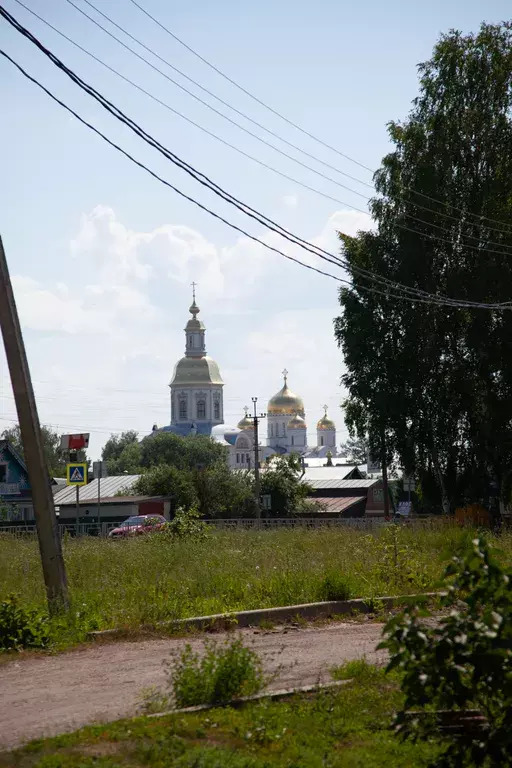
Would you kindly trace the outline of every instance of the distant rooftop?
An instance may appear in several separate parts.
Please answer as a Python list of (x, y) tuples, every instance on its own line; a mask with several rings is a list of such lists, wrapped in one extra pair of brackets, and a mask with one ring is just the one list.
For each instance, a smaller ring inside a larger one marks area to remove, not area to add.
[[(134, 496), (131, 492), (134, 484), (139, 479), (140, 475), (121, 475), (102, 478), (100, 486), (102, 498), (110, 498), (114, 496), (121, 490), (126, 490), (126, 495)], [(98, 482), (96, 479), (91, 481), (88, 485), (80, 487), (79, 497), (80, 502), (97, 500), (98, 492)], [(73, 503), (76, 498), (76, 491), (74, 486), (67, 486), (66, 488), (57, 492), (54, 497), (54, 505)]]

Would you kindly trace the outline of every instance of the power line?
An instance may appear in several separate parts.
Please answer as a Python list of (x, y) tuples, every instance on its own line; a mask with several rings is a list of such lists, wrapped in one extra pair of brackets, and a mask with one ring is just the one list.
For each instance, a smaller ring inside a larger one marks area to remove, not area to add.
[[(368, 197), (310, 166), (254, 133), (219, 110), (167, 75), (108, 30), (71, 0), (65, 0), (94, 24), (122, 46), (147, 64), (180, 89), (215, 113), (252, 137), (297, 164), (330, 182), (347, 190), (365, 199)], [(110, 17), (87, 0), (84, 0), (87, 4), (124, 34), (176, 72), (225, 106), (231, 109), (256, 125), (304, 154), (308, 155), (320, 163), (332, 169), (336, 172), (353, 180), (371, 187), (372, 186), (311, 155), (300, 148), (284, 139), (229, 104), (201, 85), (177, 68), (114, 21)]]
[[(241, 234), (258, 243), (268, 249), (283, 256), (288, 259), (297, 263), (306, 268), (345, 284), (350, 285), (349, 281), (345, 280), (310, 265), (303, 263), (268, 244), (228, 221), (193, 198), (187, 195), (154, 172), (142, 163), (133, 157), (91, 124), (84, 119), (77, 113), (54, 95), (39, 82), (29, 74), (4, 51), (0, 49), (0, 54), (9, 61), (28, 79), (43, 90), (51, 98), (70, 113), (79, 121), (102, 138), (110, 145), (116, 149), (141, 168), (145, 170), (156, 179), (170, 188), (182, 197), (187, 200)], [(0, 7), (0, 13), (3, 11)]]
[(256, 102), (293, 127), (302, 133), (345, 159), (366, 170), (371, 173), (375, 172), (371, 168), (343, 153), (304, 129), (251, 93), (233, 79), (224, 73), (182, 40), (153, 16), (135, 0), (130, 1), (164, 31), (222, 77)]
[[(114, 74), (165, 108), (194, 126), (206, 134), (238, 153), (277, 175), (311, 192), (331, 201), (368, 215), (368, 211), (352, 205), (305, 183), (262, 161), (216, 134), (176, 109), (105, 62), (90, 51), (68, 36), (19, 0), (13, 0), (67, 41)], [(159, 69), (156, 70), (166, 77)]]
[[(214, 71), (250, 98), (309, 138), (354, 164), (374, 174), (376, 171), (327, 143), (288, 118), (246, 89), (235, 80), (227, 75), (180, 38), (151, 14), (136, 0), (130, 0), (137, 8), (171, 37)], [(437, 198), (425, 194), (406, 186), (406, 190), (433, 202), (438, 203), (461, 213), (498, 224), (505, 227), (512, 227), (505, 222), (466, 211)], [(416, 203), (418, 207), (439, 215), (454, 218), (447, 214), (427, 208)], [(93, 7), (89, 0), (83, 0)], [(495, 230), (503, 232), (508, 230)], [(356, 179), (361, 183), (365, 182)]]
[[(108, 100), (88, 85), (67, 67), (9, 14), (0, 7), (1, 14), (22, 34), (30, 40), (81, 88), (94, 98), (112, 114), (165, 156), (202, 184), (249, 216), (271, 229), (273, 228), (260, 219), (261, 214), (254, 215), (248, 212), (254, 210), (226, 193), (203, 174), (199, 173), (206, 181), (201, 180), (194, 169), (153, 139)], [(267, 244), (219, 216), (160, 177), (126, 152), (72, 110), (26, 72), (4, 52), (2, 52), (22, 73), (41, 88), (53, 99), (131, 160), (182, 196), (233, 228), (271, 250), (310, 269), (343, 283), (350, 285), (347, 281), (310, 265), (306, 264)], [(391, 288), (414, 294), (414, 298), (403, 293), (398, 295), (399, 298), (426, 303), (456, 306), (472, 306), (480, 308), (508, 308), (510, 302), (499, 304), (487, 304), (480, 302), (461, 301), (429, 294), (430, 299), (419, 298), (427, 293), (378, 276), (368, 272), (371, 279), (379, 284), (386, 284), (387, 292), (383, 292), (367, 286), (358, 286), (363, 290), (383, 295), (389, 299), (392, 294), (396, 299), (397, 295), (388, 289)], [(307, 250), (336, 265), (342, 265), (340, 258), (323, 256), (318, 252), (306, 247)], [(282, 230), (277, 232), (297, 245), (305, 246), (285, 234), (286, 230), (276, 225)], [(272, 222), (267, 217), (263, 217), (268, 222)]]
[[(301, 187), (332, 201), (367, 215), (368, 211), (348, 203), (300, 181), (264, 162), (232, 144), (177, 110), (128, 78), (70, 38), (29, 8), (20, 0), (14, 0), (21, 6), (71, 43), (102, 65), (159, 104), (235, 151), (263, 167)], [(160, 74), (170, 82), (238, 128), (287, 158), (336, 185), (362, 198), (368, 202), (370, 198), (358, 191), (329, 177), (297, 159), (248, 130), (191, 92), (135, 51), (80, 8), (71, 0), (67, 0), (75, 9), (127, 50)], [(239, 111), (217, 97), (164, 59), (97, 8), (88, 0), (83, 0), (90, 6), (125, 34), (172, 68), (227, 106), (237, 112)], [(428, 222), (404, 210), (402, 215), (411, 220), (445, 233), (450, 234), (450, 230), (432, 222)], [(400, 229), (451, 245), (452, 241), (427, 232), (421, 232), (401, 224), (396, 224)], [(441, 215), (460, 223), (460, 219), (429, 208), (418, 203), (413, 203), (416, 207), (435, 215)], [(512, 254), (512, 245), (487, 239), (487, 245), (495, 245), (501, 248), (510, 249)], [(356, 181), (361, 181), (328, 164), (330, 168)], [(464, 247), (482, 252), (481, 246), (464, 244)], [(486, 226), (486, 228), (499, 234), (510, 234), (505, 231)], [(479, 236), (465, 233), (463, 237), (481, 241)], [(499, 254), (508, 252), (492, 250), (485, 246), (487, 252)], [(323, 161), (306, 152), (305, 154), (326, 165)], [(484, 227), (483, 224), (470, 223), (470, 225)], [(292, 144), (292, 146), (302, 152), (304, 151)]]
[[(321, 258), (337, 265), (348, 266), (339, 257), (310, 244), (294, 235), (275, 222), (226, 192), (205, 175), (197, 171), (163, 146), (148, 134), (109, 101), (86, 83), (67, 67), (27, 30), (8, 14), (13, 20), (11, 23), (25, 36), (29, 39), (81, 88), (94, 98), (112, 114), (130, 128), (138, 135), (199, 182), (248, 215), (287, 239)], [(352, 271), (379, 284), (396, 291), (397, 289), (415, 296), (421, 296), (432, 299), (433, 303), (438, 303), (441, 298), (455, 306), (461, 305), (459, 301), (428, 293), (422, 290), (401, 285), (387, 278), (383, 278), (361, 268), (352, 267)], [(374, 288), (373, 293), (379, 293)], [(410, 231), (419, 234), (414, 230)]]
[[(158, 149), (169, 159), (195, 178), (197, 180), (208, 188), (215, 192), (214, 187), (220, 191), (215, 193), (220, 195), (225, 200), (236, 206), (240, 210), (253, 218), (284, 237), (294, 244), (299, 246), (309, 251), (315, 255), (336, 265), (337, 266), (345, 266), (339, 257), (334, 256), (328, 252), (318, 248), (315, 246), (312, 248), (304, 241), (292, 235), (286, 230), (278, 225), (270, 219), (261, 215), (268, 222), (275, 226), (271, 226), (260, 218), (259, 219), (260, 214), (254, 216), (246, 211), (245, 208), (249, 211), (254, 211), (250, 207), (245, 204), (241, 203), (231, 196), (226, 196), (226, 193), (217, 185), (209, 181), (208, 179), (204, 174), (200, 174), (203, 178), (208, 180), (207, 184), (197, 178), (193, 169), (167, 150), (152, 139), (150, 136), (138, 128), (132, 127), (136, 125), (124, 116), (122, 112), (116, 108), (113, 108), (123, 116), (121, 119), (123, 123), (130, 127), (142, 138), (148, 137), (150, 140), (148, 143)], [(407, 286), (402, 286), (391, 280), (374, 275), (366, 270), (358, 268), (353, 268), (353, 270), (363, 277), (368, 278), (377, 283), (383, 285), (388, 288), (398, 289), (416, 296), (423, 296), (431, 298), (431, 303), (443, 303), (440, 297), (433, 294), (429, 294), (419, 289), (412, 288)], [(85, 88), (82, 85), (83, 81), (82, 81), (62, 64), (58, 59), (48, 52), (51, 59), (58, 63), (57, 65), (62, 69), (84, 90), (91, 95), (112, 114), (117, 117), (117, 116), (110, 107), (105, 106), (104, 102), (110, 105), (111, 103), (103, 97), (97, 98), (95, 91), (84, 83)], [(234, 228), (267, 247), (292, 260), (308, 268), (330, 277), (348, 285), (351, 284), (347, 281), (341, 279), (323, 271), (299, 261), (277, 249), (267, 245), (257, 238), (255, 238), (239, 228)], [(462, 305), (458, 300), (446, 299), (444, 303), (448, 303), (453, 306), (460, 306), (458, 305), (468, 306), (465, 301)], [(364, 290), (366, 290), (386, 296), (389, 296), (389, 291), (385, 293), (365, 287)], [(84, 121), (75, 113), (70, 110), (78, 119), (89, 127), (93, 127)], [(92, 129), (105, 139), (106, 137), (94, 128)], [(120, 149), (116, 144), (107, 139), (107, 141), (117, 148)], [(37, 44), (44, 52), (46, 49), (38, 43)], [(57, 99), (54, 99), (62, 106), (66, 106)], [(43, 87), (43, 90), (50, 95), (51, 95), (49, 91)], [(132, 159), (124, 150), (119, 150)], [(136, 163), (145, 169), (146, 167), (139, 163)], [(39, 85), (33, 78), (29, 78), (34, 82)], [(160, 180), (162, 179), (151, 172), (157, 178)], [(224, 219), (220, 219), (226, 223), (228, 223)], [(322, 255), (322, 253), (328, 254), (326, 256)], [(176, 191), (177, 191), (175, 187), (171, 187)], [(186, 199), (192, 200), (190, 197)], [(193, 201), (198, 205), (197, 201)], [(278, 229), (275, 228), (277, 225)]]

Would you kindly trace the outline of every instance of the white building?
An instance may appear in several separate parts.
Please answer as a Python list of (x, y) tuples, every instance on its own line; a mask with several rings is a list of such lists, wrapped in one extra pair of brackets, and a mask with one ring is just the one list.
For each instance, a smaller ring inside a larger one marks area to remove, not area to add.
[[(193, 300), (189, 309), (191, 316), (185, 327), (185, 355), (176, 363), (170, 385), (171, 416), (169, 426), (153, 427), (153, 432), (166, 431), (183, 436), (198, 434), (208, 435), (228, 448), (230, 466), (245, 469), (253, 468), (255, 459), (254, 442), (254, 422), (245, 409), (245, 415), (235, 428), (224, 425), (223, 382), (217, 362), (206, 354), (205, 325), (198, 317), (200, 310), (196, 303), (195, 287), (193, 283)], [(305, 408), (302, 398), (288, 387), (288, 373), (285, 368), (283, 372), (283, 386), (267, 403), (267, 433), (266, 440), (260, 431), (258, 453), (260, 464), (271, 456), (295, 453), (324, 459), (329, 452), (333, 457), (337, 456), (335, 423), (327, 416), (327, 406), (316, 426), (316, 446), (309, 446)]]
[(185, 355), (176, 363), (170, 385), (171, 416), (170, 425), (157, 431), (168, 431), (184, 436), (194, 434), (212, 435), (212, 428), (223, 424), (223, 382), (217, 363), (206, 354), (205, 331), (205, 324), (197, 317), (200, 310), (196, 303), (194, 288), (192, 305), (189, 310), (192, 316), (188, 321), (185, 328)]

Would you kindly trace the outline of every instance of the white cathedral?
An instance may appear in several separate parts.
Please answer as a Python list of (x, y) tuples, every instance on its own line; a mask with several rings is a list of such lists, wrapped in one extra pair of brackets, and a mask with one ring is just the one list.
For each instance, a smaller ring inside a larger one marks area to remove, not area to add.
[[(192, 316), (185, 326), (185, 355), (176, 363), (170, 384), (171, 416), (171, 425), (159, 429), (155, 424), (152, 431), (170, 432), (184, 436), (198, 434), (208, 435), (229, 448), (229, 461), (231, 468), (253, 468), (255, 458), (254, 435), (254, 421), (245, 407), (245, 415), (234, 428), (224, 424), (223, 391), (224, 384), (217, 363), (206, 354), (205, 325), (197, 317), (200, 311), (195, 298), (195, 286), (193, 283), (193, 300), (189, 310)], [(288, 387), (288, 372), (285, 368), (283, 372), (284, 382), (280, 390), (269, 400), (267, 408), (267, 437), (265, 442), (260, 435), (258, 450), (259, 461), (263, 462), (272, 456), (296, 453), (302, 456), (323, 458), (329, 453), (333, 456), (337, 456), (335, 423), (327, 416), (327, 406), (324, 406), (324, 414), (316, 424), (317, 445), (308, 447), (306, 415), (303, 400)]]

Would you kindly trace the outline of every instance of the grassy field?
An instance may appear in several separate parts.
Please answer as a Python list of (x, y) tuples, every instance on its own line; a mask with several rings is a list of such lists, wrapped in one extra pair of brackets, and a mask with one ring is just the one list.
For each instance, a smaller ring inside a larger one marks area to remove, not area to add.
[(352, 682), (337, 690), (309, 696), (299, 696), (279, 702), (267, 700), (238, 709), (219, 708), (191, 714), (177, 714), (156, 718), (145, 718), (86, 728), (74, 734), (35, 742), (16, 752), (0, 756), (0, 768), (137, 768), (166, 768), (171, 765), (181, 768), (267, 768), (271, 766), (350, 768), (380, 768), (387, 765), (397, 768), (416, 768), (433, 762), (442, 750), (436, 743), (401, 744), (391, 728), (392, 716), (402, 702), (397, 680), (361, 662), (353, 662), (338, 672), (338, 677), (352, 678)]
[[(116, 627), (135, 628), (143, 624), (190, 616), (324, 600), (412, 593), (432, 589), (441, 575), (444, 564), (469, 533), (452, 527), (417, 529), (393, 526), (371, 534), (351, 529), (213, 531), (206, 541), (167, 541), (158, 535), (126, 541), (112, 541), (93, 538), (66, 539), (63, 544), (73, 608), (74, 632), (77, 636), (89, 629)], [(24, 605), (44, 607), (45, 597), (36, 540), (0, 536), (0, 599), (15, 592)], [(509, 532), (497, 542), (506, 559), (512, 559), (512, 536)]]

